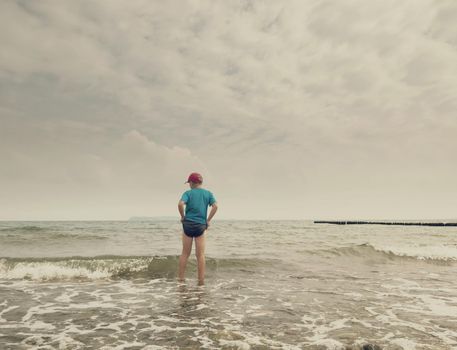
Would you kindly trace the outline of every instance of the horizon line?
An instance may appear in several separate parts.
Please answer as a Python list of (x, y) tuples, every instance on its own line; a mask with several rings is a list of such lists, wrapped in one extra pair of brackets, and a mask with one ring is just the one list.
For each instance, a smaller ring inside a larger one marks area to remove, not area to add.
[[(457, 221), (457, 218), (429, 218), (401, 219), (397, 218), (393, 219), (344, 219), (338, 218), (326, 219), (316, 218), (312, 219), (308, 218), (214, 218), (213, 221), (342, 221), (383, 221), (406, 221), (404, 222), (413, 221)], [(154, 217), (148, 217), (144, 216), (145, 219), (132, 220), (133, 217), (121, 219), (105, 219), (101, 218), (97, 219), (68, 219), (64, 218), (60, 219), (0, 219), (0, 222), (46, 222), (51, 221), (55, 222), (72, 221), (117, 221), (121, 222), (136, 221), (172, 221), (174, 220), (172, 216)], [(180, 221), (180, 217), (176, 217), (176, 221)]]

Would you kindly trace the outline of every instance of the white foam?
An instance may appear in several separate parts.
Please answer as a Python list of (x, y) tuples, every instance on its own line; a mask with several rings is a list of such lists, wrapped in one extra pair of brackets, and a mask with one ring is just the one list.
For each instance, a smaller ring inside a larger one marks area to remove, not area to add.
[(391, 340), (391, 342), (392, 344), (400, 346), (404, 350), (415, 350), (417, 344), (414, 342), (408, 339), (404, 338), (398, 338)]
[(147, 301), (143, 299), (137, 299), (131, 298), (129, 299), (125, 299), (121, 301), (121, 303), (126, 304), (133, 304), (144, 303)]
[[(432, 327), (430, 326), (426, 327), (420, 324), (405, 320), (400, 319), (394, 314), (392, 310), (387, 310), (385, 315), (378, 315), (376, 319), (391, 326), (397, 326), (408, 327), (416, 330), (426, 334), (429, 334), (438, 339), (440, 339), (447, 344), (452, 346), (456, 345), (455, 339), (457, 339), (457, 332), (450, 329), (445, 330), (438, 328)], [(408, 310), (401, 304), (395, 304), (397, 305), (392, 305), (393, 307), (397, 306), (400, 310)], [(393, 334), (389, 332), (389, 338), (393, 338)], [(405, 346), (409, 346), (412, 344), (404, 343)], [(388, 339), (387, 336), (383, 338)], [(400, 342), (404, 342), (401, 339)]]
[(72, 298), (78, 295), (79, 294), (78, 292), (74, 292), (70, 293), (65, 292), (56, 298), (55, 299), (56, 301), (64, 303), (67, 303), (71, 302)]
[(361, 320), (354, 318), (352, 318), (351, 321), (353, 323), (358, 323), (367, 328), (373, 329), (375, 328), (371, 323)]
[[(32, 349), (38, 349), (44, 342), (44, 340), (41, 335), (32, 335), (22, 340), (22, 342), (21, 343), (27, 346)], [(31, 347), (31, 344), (36, 344), (36, 346), (35, 347)]]
[(248, 343), (240, 340), (228, 340), (220, 339), (219, 342), (222, 346), (226, 346), (235, 347), (236, 349), (243, 350), (249, 350), (251, 347)]
[[(20, 306), (11, 306), (5, 309), (0, 312), (0, 322), (5, 322), (8, 321), (1, 316), (6, 313), (19, 307)], [(0, 305), (5, 305), (7, 304), (6, 301), (5, 302)]]
[(201, 310), (205, 308), (207, 308), (209, 307), (205, 304), (201, 303), (202, 304), (198, 304), (195, 309), (197, 312), (197, 310)]
[(309, 317), (311, 316), (303, 315), (301, 319), (303, 323), (307, 324), (311, 324), (312, 325), (316, 321), (315, 318)]
[(319, 341), (324, 340), (327, 338), (329, 332), (333, 330), (341, 329), (346, 327), (346, 323), (349, 319), (347, 318), (343, 318), (345, 319), (339, 319), (331, 322), (327, 324), (315, 325), (313, 325), (312, 330), (314, 333), (313, 337), (308, 338), (316, 344), (318, 344)]
[[(135, 342), (130, 342), (132, 343), (127, 343), (119, 345), (115, 347), (109, 346), (110, 347), (105, 346), (100, 349), (102, 350), (122, 350), (127, 349), (133, 347), (145, 346), (145, 343)], [(161, 347), (151, 348), (147, 347), (143, 347), (143, 350), (146, 349), (157, 349)]]
[(0, 261), (0, 279), (22, 279), (43, 280), (70, 279), (77, 278), (100, 279), (109, 277), (112, 274), (106, 269), (97, 269), (93, 271), (83, 267), (70, 267), (48, 262), (36, 262), (18, 263), (11, 268), (8, 268), (5, 264)]
[(449, 261), (457, 260), (457, 247), (442, 244), (440, 245), (425, 245), (421, 246), (417, 245), (404, 245), (398, 243), (395, 245), (375, 244), (369, 243), (372, 244), (375, 250), (381, 251), (387, 253), (392, 253), (398, 256), (411, 257), (415, 258), (419, 260), (451, 260)]
[(70, 324), (70, 325), (66, 327), (65, 332), (68, 333), (75, 333), (80, 335), (92, 333), (95, 331), (91, 329), (89, 330), (80, 329), (79, 327), (73, 324)]
[(58, 334), (55, 338), (59, 341), (59, 349), (71, 349), (84, 348), (85, 344), (74, 339), (64, 333), (60, 333), (62, 334)]
[(313, 345), (324, 346), (329, 350), (343, 350), (347, 348), (340, 342), (334, 339), (320, 339), (314, 342), (313, 341)]
[(126, 323), (122, 321), (123, 322), (118, 322), (109, 324), (103, 323), (99, 325), (94, 329), (95, 331), (101, 329), (110, 329), (120, 333), (122, 332), (120, 325), (122, 325)]
[(22, 318), (22, 322), (26, 322), (30, 320), (35, 314), (40, 314), (51, 313), (55, 311), (54, 308), (50, 307), (54, 305), (51, 303), (47, 303), (47, 304), (30, 307), (27, 312)]
[[(429, 309), (429, 313), (433, 315), (450, 317), (457, 318), (457, 306), (454, 305), (457, 301), (456, 297), (451, 300), (447, 300), (442, 298), (436, 297), (429, 295), (421, 295), (417, 297), (419, 297)], [(451, 301), (453, 305), (445, 302), (447, 301)]]
[(91, 301), (84, 304), (79, 303), (77, 304), (70, 304), (69, 303), (68, 308), (79, 309), (86, 309), (95, 308), (93, 309), (102, 308), (118, 308), (118, 305), (117, 305), (113, 303), (109, 303), (98, 301)]
[(344, 293), (344, 295), (352, 298), (358, 300), (362, 299), (364, 297), (361, 293), (355, 292), (346, 292), (348, 293)]
[(245, 316), (244, 314), (238, 313), (233, 312), (228, 310), (225, 310), (224, 313), (232, 319), (238, 322), (239, 323), (241, 323)]
[(56, 328), (54, 325), (40, 321), (35, 321), (28, 324), (30, 330), (34, 331), (39, 330), (52, 330)]
[(328, 323), (324, 322), (324, 318), (318, 312), (314, 313), (313, 312), (314, 318), (309, 315), (303, 315), (301, 319), (303, 323), (297, 325), (305, 328), (314, 334), (306, 339), (308, 344), (319, 346), (324, 346), (328, 349), (336, 350), (345, 349), (345, 346), (340, 342), (336, 340), (329, 337), (329, 332), (339, 329), (347, 327), (346, 323), (350, 320), (348, 318), (338, 319), (334, 321)]

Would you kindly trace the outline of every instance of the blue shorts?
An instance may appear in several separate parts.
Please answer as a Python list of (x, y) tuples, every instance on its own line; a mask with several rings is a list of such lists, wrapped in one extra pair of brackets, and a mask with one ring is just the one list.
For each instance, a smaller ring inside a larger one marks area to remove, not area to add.
[(182, 223), (184, 233), (189, 237), (198, 237), (202, 235), (208, 227), (207, 224), (203, 224), (188, 220), (185, 219)]

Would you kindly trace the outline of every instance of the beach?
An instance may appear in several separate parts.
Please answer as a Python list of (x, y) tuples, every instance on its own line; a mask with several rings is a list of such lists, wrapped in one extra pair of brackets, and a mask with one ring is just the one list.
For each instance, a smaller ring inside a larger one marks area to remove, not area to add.
[(197, 286), (195, 256), (191, 257), (185, 283), (176, 281), (177, 264), (181, 246), (181, 226), (179, 220), (158, 221), (74, 221), (0, 222), (0, 349), (361, 349), (365, 347), (388, 349), (453, 349), (457, 347), (457, 228), (366, 225), (316, 225), (312, 221), (216, 220), (207, 233), (207, 273), (205, 286)]

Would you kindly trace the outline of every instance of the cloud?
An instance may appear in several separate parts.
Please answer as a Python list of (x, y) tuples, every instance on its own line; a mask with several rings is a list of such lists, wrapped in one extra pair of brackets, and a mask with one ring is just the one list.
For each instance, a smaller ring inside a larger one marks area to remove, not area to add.
[[(176, 184), (190, 171), (199, 170), (207, 174), (208, 183), (225, 200), (227, 217), (296, 217), (342, 213), (341, 204), (351, 192), (364, 199), (347, 206), (347, 212), (412, 216), (423, 212), (409, 197), (420, 190), (436, 204), (435, 193), (442, 193), (444, 203), (450, 198), (444, 189), (455, 188), (449, 176), (457, 170), (454, 164), (457, 94), (455, 7), (454, 1), (409, 0), (380, 2), (311, 0), (307, 1), (171, 2), (153, 4), (147, 1), (96, 3), (81, 0), (69, 3), (4, 1), (1, 6), (0, 98), (2, 159), (11, 165), (3, 171), (2, 182), (19, 193), (17, 208), (23, 206), (26, 196), (16, 183), (44, 192), (57, 189), (68, 193), (68, 214), (72, 210), (71, 198), (85, 197), (105, 208), (93, 215), (115, 217), (125, 211), (148, 211), (147, 196), (157, 198), (156, 210), (168, 211)], [(372, 199), (386, 193), (402, 195), (401, 211)], [(63, 206), (46, 198), (42, 213)], [(441, 178), (442, 187), (431, 183), (430, 178)], [(171, 198), (161, 209), (158, 198)], [(452, 211), (448, 207), (441, 208), (436, 215)], [(106, 198), (116, 199), (116, 205), (104, 202)], [(11, 218), (20, 215), (17, 209), (11, 211)]]
[[(17, 140), (15, 146), (8, 149), (2, 146), (0, 158), (8, 164), (0, 173), (0, 182), (9, 186), (4, 188), (4, 195), (0, 203), (6, 217), (11, 213), (17, 213), (20, 207), (22, 217), (38, 219), (42, 216), (57, 219), (59, 213), (67, 218), (97, 218), (101, 214), (110, 217), (126, 218), (137, 213), (148, 214), (164, 212), (163, 203), (174, 206), (180, 191), (186, 188), (183, 184), (189, 173), (196, 170), (203, 172), (208, 179), (212, 177), (203, 162), (185, 148), (175, 146), (170, 148), (154, 142), (137, 130), (131, 130), (115, 139), (107, 138), (104, 132), (83, 124), (64, 124), (49, 129), (34, 130), (33, 148), (22, 144)], [(104, 148), (100, 146), (95, 149), (84, 149), (79, 145), (79, 133), (84, 133), (85, 141), (89, 144), (101, 139), (107, 142)], [(46, 204), (41, 208), (37, 208), (38, 203)]]

